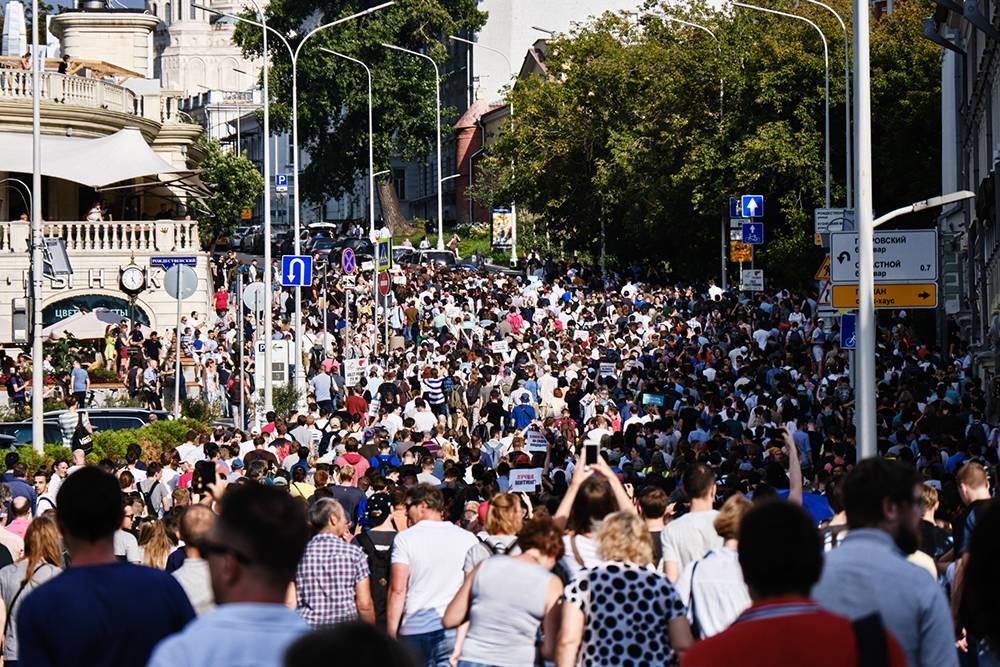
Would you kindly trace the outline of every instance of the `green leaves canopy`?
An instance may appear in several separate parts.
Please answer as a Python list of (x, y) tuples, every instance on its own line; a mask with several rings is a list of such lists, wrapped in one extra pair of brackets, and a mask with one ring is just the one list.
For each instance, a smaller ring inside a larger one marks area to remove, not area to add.
[[(486, 16), (477, 10), (477, 0), (398, 0), (394, 6), (320, 32), (309, 39), (297, 62), (299, 144), (309, 152), (310, 162), (303, 170), (301, 185), (304, 198), (316, 202), (352, 190), (357, 177), (368, 173), (368, 108), (366, 72), (359, 65), (320, 51), (321, 46), (349, 55), (366, 63), (372, 69), (376, 172), (386, 168), (393, 155), (414, 159), (432, 152), (435, 133), (434, 74), (427, 61), (381, 47), (384, 42), (427, 53), (443, 64), (447, 52), (441, 40), (451, 34), (480, 27)], [(373, 6), (378, 2), (271, 0), (267, 7), (268, 25), (285, 35), (297, 35), (289, 41), (293, 49), (308, 31), (319, 25)], [(271, 117), (273, 130), (291, 129), (292, 68), (288, 50), (271, 35), (268, 44), (272, 66), (270, 71)], [(261, 54), (261, 29), (241, 23), (234, 38), (248, 56)]]
[(244, 156), (222, 151), (219, 142), (215, 140), (203, 141), (202, 147), (205, 151), (206, 157), (200, 166), (203, 171), (200, 175), (202, 181), (209, 185), (214, 195), (207, 201), (208, 215), (199, 215), (199, 232), (204, 243), (214, 243), (219, 237), (230, 235), (239, 222), (242, 209), (253, 207), (264, 190), (263, 178), (251, 161)]
[[(725, 14), (698, 5), (683, 13), (678, 8), (666, 6), (640, 16), (607, 15), (551, 42), (545, 62), (549, 76), (520, 81), (510, 95), (518, 112), (515, 130), (503, 133), (484, 162), (476, 197), (485, 204), (513, 199), (539, 217), (536, 222), (567, 250), (596, 255), (601, 217), (607, 223), (607, 252), (623, 264), (637, 260), (663, 262), (687, 276), (717, 274), (723, 210), (731, 193), (767, 194), (766, 241), (757, 258), (777, 276), (789, 278), (811, 274), (818, 254), (812, 239), (812, 209), (824, 205), (823, 99), (824, 65), (822, 45), (816, 31), (806, 23), (737, 7)], [(930, 12), (926, 1), (896, 4), (896, 12), (873, 26), (872, 57), (876, 211), (936, 194), (938, 62), (937, 48), (919, 37), (920, 17)], [(807, 4), (793, 11), (820, 25), (830, 44), (832, 205), (843, 205), (845, 164), (843, 38), (839, 25), (827, 11)], [(663, 19), (664, 13), (708, 27), (720, 41), (700, 30)], [(836, 0), (833, 7), (849, 18), (850, 3)]]

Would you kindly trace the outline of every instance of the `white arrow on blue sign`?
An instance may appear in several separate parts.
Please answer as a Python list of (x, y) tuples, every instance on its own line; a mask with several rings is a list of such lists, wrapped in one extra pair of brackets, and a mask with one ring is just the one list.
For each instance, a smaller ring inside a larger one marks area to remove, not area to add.
[(747, 218), (755, 218), (764, 217), (764, 195), (743, 195), (741, 198), (741, 204), (740, 217)]
[(286, 255), (282, 257), (281, 272), (281, 282), (284, 287), (303, 287), (311, 285), (312, 281), (313, 258), (309, 255)]
[(744, 244), (764, 244), (764, 223), (742, 223), (742, 239)]
[(842, 349), (854, 350), (856, 347), (856, 313), (845, 313), (841, 315), (840, 326), (840, 345)]

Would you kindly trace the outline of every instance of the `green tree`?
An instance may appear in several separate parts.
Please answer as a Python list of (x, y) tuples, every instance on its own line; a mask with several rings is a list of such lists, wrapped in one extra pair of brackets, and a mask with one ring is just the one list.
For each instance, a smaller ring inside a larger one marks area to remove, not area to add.
[[(321, 46), (358, 58), (372, 68), (375, 171), (386, 169), (393, 155), (413, 160), (432, 151), (435, 128), (434, 83), (428, 62), (383, 48), (380, 43), (389, 43), (428, 53), (442, 64), (448, 53), (441, 39), (451, 34), (481, 27), (486, 16), (477, 10), (477, 0), (398, 0), (394, 6), (328, 30), (312, 37), (301, 53), (298, 64), (298, 115), (300, 144), (312, 158), (300, 175), (303, 198), (316, 203), (352, 190), (358, 178), (368, 174), (368, 109), (366, 72), (360, 66), (320, 51)], [(312, 27), (355, 12), (370, 4), (341, 0), (272, 0), (267, 7), (269, 25), (290, 38), (293, 48)], [(286, 49), (277, 39), (269, 39), (272, 128), (277, 131), (291, 129), (291, 63)], [(241, 23), (234, 38), (248, 56), (259, 56), (261, 49), (261, 29)], [(387, 180), (379, 183), (384, 217), (391, 221), (399, 209)]]
[(212, 196), (203, 202), (206, 209), (199, 217), (199, 232), (204, 242), (210, 240), (213, 252), (219, 239), (232, 233), (239, 222), (242, 209), (252, 207), (263, 193), (264, 187), (263, 178), (253, 163), (245, 156), (223, 151), (217, 139), (200, 142), (207, 155), (201, 165), (201, 178), (213, 192)]
[[(545, 60), (549, 76), (520, 81), (509, 94), (519, 112), (516, 127), (502, 134), (487, 157), (474, 196), (485, 204), (514, 200), (538, 216), (538, 221), (563, 248), (596, 257), (603, 219), (609, 255), (622, 264), (636, 260), (661, 262), (686, 276), (711, 276), (717, 274), (723, 208), (731, 194), (758, 192), (768, 195), (766, 244), (759, 248), (758, 260), (777, 277), (802, 278), (820, 255), (812, 240), (812, 209), (824, 205), (823, 110), (823, 51), (816, 30), (801, 22), (747, 10), (719, 13), (701, 5), (682, 11), (666, 5), (639, 17), (609, 14), (552, 41)], [(876, 207), (925, 197), (935, 176), (937, 67), (936, 49), (914, 35), (927, 3), (915, 2), (879, 23), (874, 30), (883, 44), (873, 51), (873, 116), (890, 128), (874, 133), (877, 168), (876, 189), (886, 179), (894, 185), (876, 198)], [(796, 11), (820, 24), (830, 43), (832, 205), (844, 204), (844, 117), (843, 44), (838, 23), (826, 12), (807, 5)], [(719, 44), (702, 31), (663, 19), (664, 12), (709, 27), (719, 38)], [(848, 2), (834, 4), (844, 17), (851, 15)], [(894, 104), (905, 103), (905, 120), (895, 115)], [(906, 145), (917, 140), (926, 151)]]

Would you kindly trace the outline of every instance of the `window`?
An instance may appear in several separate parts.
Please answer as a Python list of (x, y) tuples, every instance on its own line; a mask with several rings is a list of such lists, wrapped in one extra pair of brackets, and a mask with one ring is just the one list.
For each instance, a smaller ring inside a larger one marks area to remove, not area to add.
[(172, 6), (170, 2), (166, 2), (165, 5), (165, 10), (164, 14), (166, 21), (168, 25), (172, 22)]
[(406, 200), (406, 171), (402, 168), (397, 168), (392, 170), (393, 183), (397, 194), (397, 198), (401, 201)]
[(190, 7), (190, 19), (192, 20), (196, 20), (197, 18), (196, 14), (197, 10), (193, 3)]

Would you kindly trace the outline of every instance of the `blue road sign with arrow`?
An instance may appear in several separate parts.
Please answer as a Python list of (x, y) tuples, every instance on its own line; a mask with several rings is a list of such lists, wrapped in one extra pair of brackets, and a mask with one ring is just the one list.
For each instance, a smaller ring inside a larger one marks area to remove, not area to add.
[(764, 223), (749, 222), (751, 223), (744, 222), (742, 225), (742, 239), (744, 244), (764, 244)]
[(743, 195), (741, 198), (740, 217), (747, 218), (757, 218), (764, 217), (764, 195)]
[(841, 315), (840, 326), (840, 345), (842, 349), (852, 350), (856, 348), (856, 313), (845, 313)]
[(286, 287), (303, 287), (311, 285), (312, 281), (313, 258), (309, 255), (285, 255), (282, 257), (281, 272), (281, 284)]

